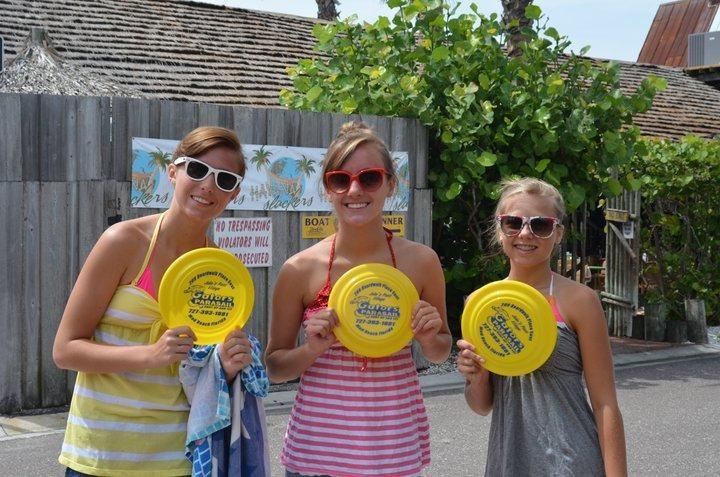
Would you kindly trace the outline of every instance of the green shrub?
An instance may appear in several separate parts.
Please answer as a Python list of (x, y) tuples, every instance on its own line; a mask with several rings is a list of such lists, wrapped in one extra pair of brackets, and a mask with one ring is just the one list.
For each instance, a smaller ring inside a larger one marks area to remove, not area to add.
[(527, 41), (521, 44), (522, 55), (510, 59), (502, 49), (505, 28), (496, 15), (483, 16), (473, 4), (471, 14), (460, 14), (440, 0), (388, 0), (388, 5), (396, 9), (393, 18), (380, 17), (375, 23), (358, 24), (352, 19), (314, 27), (319, 55), (288, 70), (295, 89), (281, 91), (281, 103), (290, 108), (417, 118), (431, 131), (429, 181), (435, 195), (433, 246), (441, 257), (447, 279), (450, 316), (457, 315), (462, 305), (462, 297), (481, 284), (499, 278), (506, 272), (501, 260), (491, 248), (484, 233), (494, 206), (499, 180), (512, 176), (537, 176), (560, 188), (571, 212), (585, 201), (595, 202), (601, 193), (616, 195), (625, 187), (639, 186), (633, 175), (624, 173), (633, 155), (645, 153), (638, 129), (632, 126), (632, 116), (650, 108), (656, 89), (664, 87), (661, 79), (649, 77), (629, 96), (619, 89), (619, 67), (613, 63), (599, 63), (566, 52), (571, 42), (543, 20), (538, 6), (527, 7), (526, 14), (535, 27), (522, 29)]

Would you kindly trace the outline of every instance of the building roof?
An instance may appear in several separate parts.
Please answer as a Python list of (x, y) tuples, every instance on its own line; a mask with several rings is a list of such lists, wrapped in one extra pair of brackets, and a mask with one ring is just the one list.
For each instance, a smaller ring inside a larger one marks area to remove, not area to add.
[[(128, 90), (138, 91), (151, 98), (264, 107), (279, 107), (279, 90), (292, 86), (285, 68), (313, 55), (314, 38), (312, 32), (316, 19), (174, 0), (0, 0), (0, 35), (6, 39), (6, 54), (18, 55), (31, 26), (46, 28), (55, 48), (67, 63)], [(691, 77), (679, 69), (621, 62), (621, 83), (628, 92), (650, 73), (668, 80), (668, 89), (659, 94), (651, 111), (637, 118), (637, 123), (646, 135), (672, 138), (691, 133), (707, 137), (720, 134), (720, 92)]]
[(63, 60), (53, 48), (44, 30), (39, 28), (33, 28), (31, 33), (26, 40), (24, 48), (0, 73), (0, 92), (92, 96), (108, 96), (143, 97), (143, 93), (102, 78), (91, 72), (86, 71)]
[(688, 35), (695, 33), (703, 33), (708, 32), (718, 11), (718, 0), (681, 0), (660, 5), (639, 55), (638, 62), (669, 66), (682, 67), (687, 66)]
[(688, 134), (709, 138), (720, 136), (720, 91), (705, 83), (687, 74), (683, 69), (637, 63), (619, 62), (622, 88), (627, 92), (631, 92), (650, 74), (666, 79), (668, 85), (667, 89), (657, 94), (652, 107), (648, 112), (635, 117), (635, 122), (646, 136), (664, 138), (678, 138)]
[(279, 107), (278, 93), (281, 88), (292, 86), (284, 69), (309, 54), (314, 44), (311, 30), (318, 20), (307, 18), (184, 1), (155, 0), (0, 0), (0, 35), (6, 39), (6, 53), (11, 57), (18, 54), (31, 27), (38, 26), (47, 30), (57, 51), (70, 63), (118, 84), (143, 91), (148, 97), (216, 103)]

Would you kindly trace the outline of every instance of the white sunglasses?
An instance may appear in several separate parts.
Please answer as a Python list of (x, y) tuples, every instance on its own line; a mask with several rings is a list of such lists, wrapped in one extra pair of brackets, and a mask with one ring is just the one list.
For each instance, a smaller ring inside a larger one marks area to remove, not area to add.
[(195, 181), (203, 181), (209, 174), (213, 174), (216, 186), (221, 190), (227, 192), (231, 192), (240, 186), (244, 176), (228, 171), (215, 168), (197, 159), (185, 156), (176, 159), (173, 164), (178, 166), (184, 163), (186, 164), (185, 172), (189, 178)]

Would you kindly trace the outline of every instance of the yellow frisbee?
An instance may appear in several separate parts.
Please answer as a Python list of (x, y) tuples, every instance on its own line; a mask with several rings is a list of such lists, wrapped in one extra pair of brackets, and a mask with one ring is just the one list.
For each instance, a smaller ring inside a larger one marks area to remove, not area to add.
[(475, 291), (468, 298), (462, 315), (461, 326), (463, 338), (475, 346), (477, 354), (485, 359), (485, 368), (496, 374), (507, 376), (516, 376), (530, 373), (544, 364), (553, 352), (557, 337), (556, 321), (549, 303), (543, 295), (531, 286), (517, 281), (504, 280), (490, 283)]
[(343, 274), (333, 287), (329, 297), (329, 307), (335, 310), (341, 323), (333, 330), (335, 335), (344, 346), (358, 355), (369, 357), (382, 357), (392, 355), (407, 345), (412, 340), (411, 316), (413, 308), (419, 299), (418, 292), (410, 279), (398, 269), (388, 265), (376, 263), (370, 263), (357, 266)]
[(232, 329), (244, 326), (250, 316), (254, 302), (254, 286), (250, 275), (245, 265), (232, 254), (220, 249), (206, 247), (187, 252), (173, 262), (164, 274), (159, 289), (158, 298), (161, 314), (167, 327), (190, 326), (197, 338), (195, 343), (201, 345), (221, 343)]

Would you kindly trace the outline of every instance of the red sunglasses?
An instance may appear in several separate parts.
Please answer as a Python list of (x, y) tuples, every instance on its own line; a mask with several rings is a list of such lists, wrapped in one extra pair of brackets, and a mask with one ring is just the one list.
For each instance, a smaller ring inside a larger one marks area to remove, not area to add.
[(372, 192), (376, 190), (383, 184), (385, 176), (389, 173), (383, 168), (369, 168), (358, 171), (355, 175), (343, 170), (338, 170), (326, 172), (324, 176), (324, 182), (327, 189), (334, 193), (341, 194), (347, 192), (350, 188), (353, 181), (357, 181), (363, 190), (367, 192)]

